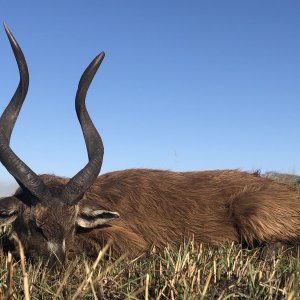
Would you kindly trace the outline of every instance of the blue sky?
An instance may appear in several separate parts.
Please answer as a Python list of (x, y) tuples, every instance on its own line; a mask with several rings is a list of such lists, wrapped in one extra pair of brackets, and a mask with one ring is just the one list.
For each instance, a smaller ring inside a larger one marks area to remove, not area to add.
[[(144, 1), (138, 0), (116, 1), (5, 1), (1, 3), (0, 20), (8, 25), (20, 44), (26, 57), (31, 77), (29, 92), (12, 136), (11, 147), (35, 172), (72, 176), (86, 164), (87, 158), (84, 142), (74, 109), (74, 102), (77, 85), (82, 72), (92, 59), (103, 49), (106, 53), (106, 57), (88, 92), (87, 104), (90, 114), (104, 141), (105, 151), (102, 173), (127, 168), (158, 168), (183, 171), (212, 169), (239, 168), (246, 170), (260, 169), (264, 172), (274, 170), (285, 172), (300, 173), (300, 139), (298, 135), (300, 124), (300, 2), (296, 1)], [(6, 107), (18, 83), (18, 70), (8, 41), (2, 29), (0, 36), (0, 113)], [(3, 185), (14, 181), (7, 171), (0, 165), (0, 179)]]

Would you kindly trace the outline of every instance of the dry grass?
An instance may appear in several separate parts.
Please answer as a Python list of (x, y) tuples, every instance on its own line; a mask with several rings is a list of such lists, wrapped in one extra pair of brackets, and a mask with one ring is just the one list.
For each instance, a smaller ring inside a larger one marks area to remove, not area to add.
[(17, 299), (22, 298), (29, 299), (205, 299), (209, 298), (218, 299), (279, 299), (283, 298), (288, 299), (300, 298), (299, 282), (300, 276), (300, 266), (298, 258), (282, 251), (276, 254), (269, 255), (268, 259), (262, 259), (260, 250), (247, 250), (238, 245), (230, 245), (216, 249), (197, 246), (192, 241), (185, 243), (177, 252), (166, 248), (162, 254), (157, 254), (154, 249), (147, 256), (131, 261), (124, 258), (115, 259), (104, 253), (110, 247), (105, 247), (94, 262), (84, 257), (79, 257), (68, 264), (65, 270), (55, 271), (50, 271), (42, 266), (41, 262), (25, 264), (24, 258), (19, 262), (12, 261), (11, 256), (0, 255), (0, 299)]

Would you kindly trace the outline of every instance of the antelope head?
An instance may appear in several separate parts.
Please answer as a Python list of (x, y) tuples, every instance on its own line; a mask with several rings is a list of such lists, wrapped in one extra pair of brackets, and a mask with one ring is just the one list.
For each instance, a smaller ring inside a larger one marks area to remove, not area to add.
[(23, 54), (16, 40), (5, 24), (4, 27), (16, 59), (20, 75), (20, 81), (14, 95), (0, 118), (0, 161), (19, 184), (20, 188), (13, 197), (0, 198), (0, 226), (11, 224), (18, 237), (22, 242), (26, 255), (33, 258), (40, 257), (55, 262), (63, 263), (69, 250), (72, 246), (76, 226), (92, 228), (119, 216), (117, 213), (81, 206), (80, 201), (89, 187), (93, 184), (101, 169), (104, 151), (103, 144), (100, 136), (93, 124), (86, 109), (85, 102), (86, 94), (94, 76), (104, 58), (104, 52), (100, 53), (89, 65), (84, 72), (80, 80), (77, 91), (75, 105), (78, 119), (80, 123), (85, 140), (89, 160), (85, 167), (80, 171), (64, 185), (54, 186), (46, 185), (42, 178), (29, 168), (10, 148), (10, 139), (17, 118), (27, 93), (29, 82), (28, 68)]

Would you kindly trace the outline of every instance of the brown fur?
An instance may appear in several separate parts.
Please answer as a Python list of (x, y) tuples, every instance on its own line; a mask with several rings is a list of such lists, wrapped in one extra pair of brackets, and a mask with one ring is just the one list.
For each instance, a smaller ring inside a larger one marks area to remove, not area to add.
[[(83, 252), (94, 257), (105, 243), (112, 237), (113, 243), (112, 248), (114, 253), (118, 255), (127, 252), (133, 257), (147, 250), (153, 243), (159, 250), (168, 244), (176, 247), (183, 241), (184, 237), (193, 236), (195, 241), (215, 245), (227, 242), (244, 242), (250, 245), (280, 242), (289, 243), (298, 243), (300, 239), (300, 201), (298, 193), (291, 187), (256, 175), (235, 170), (192, 172), (177, 172), (143, 169), (132, 169), (104, 174), (98, 178), (79, 203), (79, 210), (84, 206), (116, 211), (120, 214), (120, 218), (98, 228), (78, 230), (75, 235), (74, 252)], [(66, 183), (67, 179), (49, 175), (43, 175), (43, 180), (50, 186), (60, 186)]]

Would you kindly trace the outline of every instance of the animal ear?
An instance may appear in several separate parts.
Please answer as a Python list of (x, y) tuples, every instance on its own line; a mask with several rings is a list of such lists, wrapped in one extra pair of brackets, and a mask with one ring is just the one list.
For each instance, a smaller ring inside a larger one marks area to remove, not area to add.
[(13, 222), (17, 217), (21, 203), (17, 198), (13, 197), (7, 197), (3, 198), (0, 198), (0, 226), (1, 226), (7, 225)]
[(81, 208), (76, 221), (77, 226), (84, 228), (94, 228), (100, 225), (102, 225), (112, 220), (120, 217), (120, 215), (116, 212), (105, 210), (99, 209), (95, 209), (88, 207), (85, 207)]

